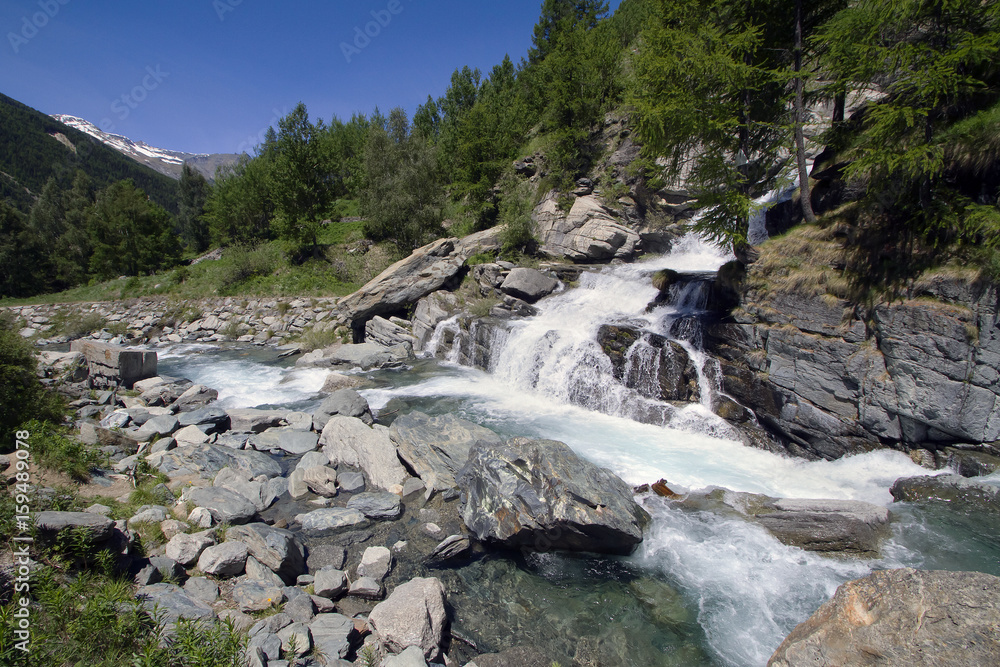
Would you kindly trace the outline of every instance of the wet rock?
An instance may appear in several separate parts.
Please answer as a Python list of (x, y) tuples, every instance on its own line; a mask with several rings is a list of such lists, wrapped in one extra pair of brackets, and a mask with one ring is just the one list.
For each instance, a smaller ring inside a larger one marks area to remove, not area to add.
[(840, 665), (846, 667), (878, 664), (890, 667), (910, 667), (914, 665), (953, 665), (996, 664), (1000, 649), (1000, 608), (996, 604), (1000, 591), (1000, 578), (980, 573), (901, 570), (875, 571), (867, 577), (842, 584), (833, 598), (792, 631), (775, 652), (768, 663), (769, 667), (789, 667), (801, 665)]
[(418, 411), (402, 416), (393, 421), (390, 431), (391, 438), (398, 447), (398, 455), (422, 479), (429, 489), (442, 492), (448, 497), (456, 496), (458, 487), (455, 476), (467, 462), (471, 448), (479, 441), (501, 444), (502, 438), (488, 429), (449, 414), (432, 417)]
[(755, 515), (755, 520), (779, 538), (783, 543), (813, 551), (849, 553), (869, 557), (876, 556), (889, 531), (889, 512), (885, 508), (861, 501), (830, 500), (779, 499)]
[(367, 492), (355, 495), (348, 501), (347, 508), (359, 511), (369, 519), (378, 520), (393, 520), (399, 518), (402, 514), (402, 504), (399, 496), (391, 493)]
[(336, 507), (332, 508), (325, 508), (304, 514), (300, 514), (295, 517), (300, 524), (304, 533), (317, 535), (331, 533), (342, 530), (367, 526), (370, 522), (361, 512), (351, 509)]
[(535, 269), (519, 267), (510, 271), (499, 289), (505, 293), (525, 301), (530, 304), (536, 303), (539, 299), (552, 293), (558, 286), (557, 280)]
[(341, 490), (347, 493), (359, 493), (365, 490), (365, 482), (363, 474), (352, 472), (346, 472), (338, 474), (338, 484)]
[(472, 450), (469, 460), (457, 478), (463, 494), (463, 520), (479, 539), (497, 542), (508, 548), (551, 548), (628, 555), (642, 539), (642, 532), (650, 517), (634, 501), (630, 487), (612, 473), (581, 458), (566, 445), (555, 441), (515, 438), (504, 444), (479, 443)]
[(374, 421), (367, 401), (353, 389), (345, 388), (337, 391), (328, 396), (313, 414), (313, 429), (320, 433), (333, 415), (341, 415), (358, 418), (370, 425)]
[[(648, 397), (666, 401), (697, 402), (700, 398), (697, 368), (683, 346), (662, 336), (645, 332), (629, 327), (603, 324), (598, 331), (598, 343), (611, 362), (615, 378), (625, 385)], [(635, 355), (640, 360), (630, 362)]]
[(436, 660), (440, 654), (440, 649), (447, 621), (445, 590), (440, 580), (435, 578), (416, 578), (397, 587), (385, 601), (376, 605), (369, 616), (369, 623), (377, 633), (383, 646), (393, 653), (399, 653), (411, 646), (420, 647), (426, 660)]
[(337, 465), (342, 464), (362, 469), (366, 478), (372, 485), (388, 490), (397, 485), (402, 485), (408, 475), (399, 460), (396, 447), (389, 435), (389, 429), (380, 425), (368, 426), (358, 419), (338, 415), (331, 418), (323, 430), (320, 442), (331, 463)]
[(969, 504), (990, 507), (1000, 507), (1000, 486), (956, 475), (942, 475), (938, 476), (926, 476), (898, 479), (889, 490), (896, 501), (917, 502), (931, 500), (938, 500), (956, 504)]
[(634, 255), (640, 243), (640, 237), (636, 232), (620, 223), (614, 211), (602, 205), (599, 199), (594, 195), (578, 197), (567, 215), (560, 210), (555, 192), (549, 194), (535, 210), (532, 216), (536, 223), (541, 252), (552, 257), (563, 257), (582, 262), (619, 258), (628, 259)]
[(471, 553), (472, 548), (471, 541), (467, 537), (460, 535), (451, 535), (439, 544), (427, 558), (426, 561), (430, 566), (442, 566), (455, 561), (460, 561), (466, 559)]

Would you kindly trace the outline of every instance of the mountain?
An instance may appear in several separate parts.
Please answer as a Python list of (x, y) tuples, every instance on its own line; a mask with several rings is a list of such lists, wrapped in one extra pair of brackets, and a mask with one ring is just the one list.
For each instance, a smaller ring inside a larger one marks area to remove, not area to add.
[(129, 179), (155, 202), (173, 213), (177, 213), (179, 193), (177, 181), (134, 161), (89, 135), (0, 93), (0, 197), (25, 212), (29, 209), (47, 181), (54, 177), (63, 189), (69, 189), (77, 170), (88, 173), (96, 188), (102, 189), (120, 180)]
[(217, 167), (234, 163), (239, 156), (235, 154), (196, 154), (153, 147), (140, 141), (134, 141), (124, 136), (105, 132), (87, 120), (74, 116), (56, 113), (53, 118), (66, 125), (72, 127), (93, 137), (136, 161), (172, 178), (180, 179), (183, 164), (187, 164), (204, 175), (209, 181), (213, 180)]

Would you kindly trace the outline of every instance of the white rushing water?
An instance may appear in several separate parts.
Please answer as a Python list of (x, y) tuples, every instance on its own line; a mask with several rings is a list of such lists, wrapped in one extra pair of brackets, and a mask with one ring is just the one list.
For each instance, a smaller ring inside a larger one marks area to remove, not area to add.
[[(686, 273), (715, 271), (730, 257), (694, 237), (687, 237), (672, 253), (649, 261), (582, 274), (579, 287), (541, 301), (538, 316), (516, 321), (508, 332), (495, 340), (490, 373), (445, 361), (437, 371), (411, 379), (400, 373), (398, 383), (362, 392), (376, 411), (398, 398), (429, 411), (448, 410), (507, 435), (524, 435), (562, 440), (591, 460), (614, 471), (631, 484), (649, 483), (665, 477), (676, 491), (691, 491), (715, 486), (776, 497), (854, 499), (888, 505), (892, 500), (888, 490), (895, 479), (927, 473), (899, 452), (881, 451), (829, 462), (808, 462), (746, 447), (735, 439), (732, 429), (709, 410), (705, 402), (668, 410), (666, 427), (625, 418), (642, 397), (610, 382), (606, 358), (594, 339), (602, 323), (617, 322), (664, 335), (669, 324), (698, 305), (677, 294), (677, 303), (645, 311), (658, 292), (649, 283), (652, 272), (667, 268)], [(646, 499), (653, 521), (641, 548), (629, 560), (674, 585), (696, 610), (714, 660), (723, 665), (762, 666), (784, 636), (818, 607), (842, 582), (867, 574), (872, 568), (919, 564), (920, 555), (899, 543), (890, 544), (882, 561), (829, 559), (783, 545), (756, 524), (710, 512), (679, 509), (660, 499)], [(326, 371), (283, 368), (248, 357), (194, 354), (191, 348), (177, 347), (160, 356), (181, 375), (219, 390), (224, 405), (234, 407), (314, 401)], [(457, 320), (443, 323), (430, 345), (437, 346), (446, 330), (457, 333)], [(705, 359), (693, 345), (685, 345), (700, 365)]]

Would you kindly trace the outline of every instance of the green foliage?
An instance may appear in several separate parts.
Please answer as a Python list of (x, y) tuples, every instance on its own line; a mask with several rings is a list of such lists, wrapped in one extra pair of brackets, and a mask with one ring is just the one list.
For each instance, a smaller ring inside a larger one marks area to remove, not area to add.
[(534, 225), (531, 215), (532, 207), (532, 195), (530, 183), (517, 183), (516, 179), (510, 178), (504, 183), (504, 193), (500, 206), (499, 222), (503, 227), (499, 235), (502, 246), (502, 255), (508, 256), (527, 251), (535, 244)]
[(365, 217), (365, 235), (375, 240), (388, 240), (407, 252), (427, 242), (440, 231), (444, 199), (434, 146), (421, 136), (411, 132), (405, 111), (398, 108), (392, 111), (389, 118), (373, 118), (365, 153), (365, 169), (367, 176), (367, 185), (362, 192), (361, 209)]
[(194, 251), (200, 253), (208, 248), (210, 240), (210, 231), (208, 222), (205, 218), (205, 207), (211, 193), (211, 187), (203, 175), (184, 163), (179, 186), (180, 200), (179, 205), (178, 222), (181, 237), (186, 245)]
[(5, 314), (0, 314), (0, 452), (8, 452), (13, 450), (15, 432), (22, 423), (34, 419), (61, 421), (62, 405), (56, 394), (46, 391), (36, 376), (36, 360), (32, 346), (20, 337), (11, 318)]
[(280, 253), (274, 245), (264, 244), (254, 247), (242, 244), (233, 246), (224, 251), (227, 264), (220, 278), (220, 291), (231, 291), (243, 282), (258, 276), (269, 276), (277, 269), (282, 260)]
[(90, 472), (101, 463), (101, 457), (97, 452), (73, 438), (68, 428), (33, 419), (21, 424), (20, 429), (27, 431), (31, 434), (28, 440), (33, 459), (42, 466), (66, 474), (75, 480), (84, 481), (89, 480)]
[(179, 258), (180, 248), (172, 227), (172, 221), (166, 211), (152, 202), (129, 181), (122, 181), (111, 186), (100, 195), (95, 205), (90, 231), (93, 253), (90, 259), (90, 267), (93, 274), (102, 279), (107, 279), (117, 275), (134, 276), (159, 270), (173, 265)]

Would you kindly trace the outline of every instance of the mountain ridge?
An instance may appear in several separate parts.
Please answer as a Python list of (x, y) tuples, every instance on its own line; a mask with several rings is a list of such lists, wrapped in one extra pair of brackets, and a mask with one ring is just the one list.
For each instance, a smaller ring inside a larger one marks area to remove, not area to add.
[(149, 167), (160, 173), (175, 179), (179, 179), (185, 163), (203, 175), (210, 181), (214, 180), (215, 172), (218, 167), (235, 162), (238, 158), (238, 154), (220, 154), (194, 153), (158, 148), (141, 141), (133, 140), (123, 135), (105, 132), (89, 121), (80, 117), (67, 114), (51, 114), (52, 118), (68, 126), (85, 133), (139, 163)]

